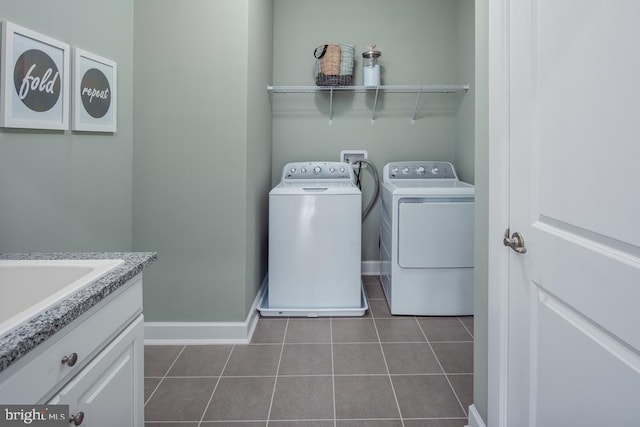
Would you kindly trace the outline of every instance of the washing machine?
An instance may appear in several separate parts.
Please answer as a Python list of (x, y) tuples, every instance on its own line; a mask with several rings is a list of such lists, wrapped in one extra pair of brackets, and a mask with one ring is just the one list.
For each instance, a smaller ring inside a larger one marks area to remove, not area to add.
[(353, 169), (345, 162), (295, 162), (286, 164), (283, 170), (280, 183), (269, 193), (269, 234), (268, 289), (263, 304), (258, 308), (263, 316), (362, 316), (367, 307), (362, 293), (361, 274), (361, 193), (355, 184)]
[(474, 201), (475, 193), (473, 185), (459, 181), (452, 163), (435, 161), (390, 162), (383, 168), (380, 238), (381, 276), (384, 292), (392, 315), (473, 315), (474, 295)]

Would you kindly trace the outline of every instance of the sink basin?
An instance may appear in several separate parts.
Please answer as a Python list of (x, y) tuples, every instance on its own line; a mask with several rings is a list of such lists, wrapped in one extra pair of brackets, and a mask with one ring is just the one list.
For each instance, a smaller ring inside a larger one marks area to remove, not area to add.
[(124, 260), (117, 259), (103, 260), (0, 260), (0, 336), (26, 322), (87, 285), (98, 279), (117, 267), (123, 264)]

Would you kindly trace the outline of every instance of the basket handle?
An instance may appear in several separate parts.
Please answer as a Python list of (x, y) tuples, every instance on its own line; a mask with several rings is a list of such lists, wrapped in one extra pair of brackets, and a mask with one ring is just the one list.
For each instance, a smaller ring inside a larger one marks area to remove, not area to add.
[[(318, 59), (322, 58), (325, 54), (328, 47), (328, 45), (327, 44), (317, 47), (314, 51), (314, 56), (317, 60)], [(318, 56), (318, 52), (321, 48), (322, 50), (321, 52)]]

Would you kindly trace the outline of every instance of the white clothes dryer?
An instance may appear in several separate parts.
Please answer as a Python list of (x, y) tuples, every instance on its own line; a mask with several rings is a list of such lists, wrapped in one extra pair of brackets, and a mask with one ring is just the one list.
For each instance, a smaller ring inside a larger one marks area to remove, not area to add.
[(473, 315), (474, 295), (474, 199), (475, 193), (473, 185), (459, 181), (453, 165), (447, 162), (421, 161), (388, 163), (383, 170), (380, 236), (381, 280), (391, 313), (401, 315)]
[(361, 275), (361, 192), (354, 183), (353, 169), (345, 162), (296, 162), (287, 164), (283, 170), (281, 181), (269, 194), (269, 271), (267, 296), (259, 311), (265, 316), (342, 316), (363, 315), (367, 307), (362, 294)]

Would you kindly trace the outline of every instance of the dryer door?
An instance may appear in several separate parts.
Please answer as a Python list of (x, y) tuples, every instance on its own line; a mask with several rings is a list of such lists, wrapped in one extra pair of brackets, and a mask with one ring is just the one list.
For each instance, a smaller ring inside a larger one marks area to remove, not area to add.
[(474, 203), (472, 198), (431, 198), (429, 199), (401, 199), (399, 203), (398, 232), (398, 264), (404, 268), (462, 268), (473, 267), (474, 245)]

